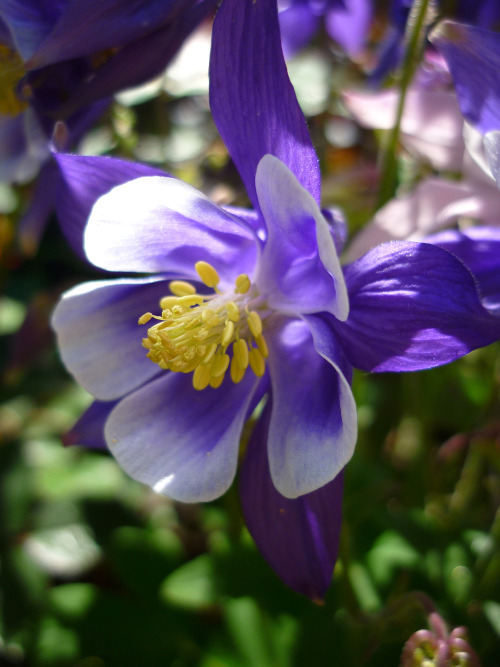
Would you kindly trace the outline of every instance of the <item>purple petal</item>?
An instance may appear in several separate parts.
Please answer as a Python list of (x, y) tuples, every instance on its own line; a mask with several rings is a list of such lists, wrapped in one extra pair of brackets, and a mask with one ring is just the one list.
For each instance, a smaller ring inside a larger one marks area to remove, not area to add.
[(500, 95), (498, 83), (498, 72), (500, 68), (500, 34), (472, 26), (449, 21), (442, 21), (432, 32), (429, 38), (445, 57), (453, 78), (457, 96), (463, 115), (483, 133), (500, 128)]
[(94, 401), (73, 426), (63, 437), (63, 443), (65, 446), (78, 445), (93, 449), (106, 449), (106, 443), (104, 439), (104, 427), (107, 419), (117, 403), (116, 401), (106, 402)]
[(57, 204), (57, 212), (62, 230), (74, 250), (81, 256), (85, 256), (83, 249), (83, 232), (92, 208), (99, 197), (110, 191), (115, 186), (143, 176), (166, 176), (161, 170), (145, 165), (109, 157), (101, 157), (83, 156), (58, 153), (54, 154), (61, 176), (58, 189)]
[(156, 491), (182, 502), (194, 502), (209, 501), (222, 495), (230, 485), (235, 475), (241, 431), (260, 380), (250, 373), (236, 386), (227, 376), (219, 389), (208, 388), (200, 392), (193, 389), (191, 374), (165, 372), (158, 378), (127, 397), (115, 408), (108, 420), (105, 431), (106, 442), (119, 463), (130, 476), (150, 486)]
[(260, 551), (280, 578), (292, 589), (313, 599), (321, 599), (329, 586), (337, 555), (341, 520), (342, 486), (342, 474), (318, 490), (295, 499), (288, 499), (278, 493), (270, 477), (266, 446), (271, 408), (269, 403), (253, 432), (240, 473), (240, 497), (246, 524)]
[(295, 498), (316, 490), (336, 477), (352, 455), (356, 439), (356, 407), (348, 381), (341, 369), (344, 365), (343, 354), (330, 327), (320, 319), (311, 317), (306, 322), (296, 319), (285, 319), (265, 336), (269, 339), (269, 362), (273, 401), (273, 406), (269, 429), (268, 450), (270, 471), (276, 489), (287, 498)]
[(24, 183), (32, 179), (50, 155), (48, 138), (41, 125), (33, 109), (29, 108), (26, 111), (14, 117), (0, 115), (0, 181), (12, 183)]
[(33, 59), (33, 67), (39, 68), (58, 61), (66, 60), (113, 47), (118, 48), (155, 30), (184, 9), (196, 3), (192, 0), (150, 0), (146, 3), (142, 0), (74, 0), (70, 2), (66, 1), (53, 29), (41, 45)]
[(426, 241), (442, 248), (459, 258), (473, 274), (478, 286), (483, 303), (488, 309), (500, 312), (500, 228), (477, 227), (461, 232), (454, 230), (448, 230), (427, 238)]
[(241, 175), (254, 208), (259, 208), (255, 187), (255, 175), (258, 163), (265, 154), (272, 154), (284, 162), (318, 203), (320, 198), (320, 176), (317, 158), (311, 143), (304, 118), (288, 76), (281, 49), (276, 3), (265, 0), (225, 0), (214, 21), (210, 70), (210, 104), (216, 125)]
[(489, 313), (481, 303), (474, 278), (464, 264), (443, 249), (425, 243), (395, 242), (379, 246), (344, 269), (351, 307), (348, 321), (334, 324), (343, 341), (345, 351), (351, 363), (362, 370), (375, 371), (408, 371), (429, 368), (450, 362), (479, 347), (487, 345), (500, 337), (500, 320)]
[(268, 304), (278, 309), (305, 313), (325, 310), (345, 321), (349, 310), (348, 299), (342, 272), (330, 228), (314, 199), (300, 184), (290, 170), (279, 159), (267, 154), (259, 163), (256, 176), (256, 186), (260, 207), (266, 223), (268, 236), (264, 247), (259, 268), (259, 283), (269, 293)]
[(213, 264), (219, 273), (223, 283), (232, 282), (239, 273), (253, 274), (257, 251), (257, 245), (253, 232), (240, 221), (217, 206), (194, 188), (174, 178), (144, 177), (118, 186), (99, 199), (92, 211), (85, 232), (85, 251), (90, 261), (102, 268), (113, 271), (142, 272), (168, 272), (191, 278), (198, 279), (194, 267), (197, 261), (202, 260)]
[(75, 87), (64, 105), (60, 107), (59, 114), (70, 115), (83, 106), (121, 90), (138, 85), (160, 74), (176, 54), (188, 36), (204, 18), (214, 11), (217, 0), (202, 0), (189, 9), (179, 13), (169, 22), (146, 35), (133, 41), (122, 48), (91, 74), (82, 85)]
[(365, 46), (368, 33), (370, 29), (372, 20), (372, 0), (343, 0), (342, 2), (334, 4), (332, 8), (326, 13), (326, 24), (327, 30), (330, 36), (341, 45), (345, 52), (352, 58), (359, 54)]
[(0, 15), (9, 28), (17, 49), (25, 61), (31, 56), (52, 28), (61, 13), (61, 3), (50, 0), (10, 0), (1, 4)]
[(281, 38), (284, 55), (286, 59), (290, 58), (311, 41), (318, 29), (320, 24), (319, 18), (311, 9), (308, 3), (300, 2), (291, 3), (278, 13), (281, 34)]
[(52, 316), (52, 325), (57, 335), (58, 344), (63, 362), (79, 383), (98, 399), (108, 401), (118, 398), (140, 386), (159, 372), (159, 367), (148, 359), (141, 339), (146, 336), (147, 328), (137, 323), (140, 316), (146, 312), (159, 312), (159, 299), (169, 293), (167, 282), (161, 278), (100, 281), (82, 284), (70, 290), (62, 296)]
[(20, 243), (25, 253), (29, 255), (35, 254), (50, 217), (54, 210), (56, 199), (56, 193), (59, 177), (55, 163), (50, 159), (41, 169), (35, 184), (32, 198), (27, 211), (19, 222), (18, 228), (18, 232)]

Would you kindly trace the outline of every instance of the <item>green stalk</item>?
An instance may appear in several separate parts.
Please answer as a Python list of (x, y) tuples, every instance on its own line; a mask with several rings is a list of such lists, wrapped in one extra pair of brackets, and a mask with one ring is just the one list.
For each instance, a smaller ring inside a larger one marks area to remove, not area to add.
[(433, 0), (415, 0), (412, 7), (406, 30), (406, 48), (401, 71), (400, 84), (400, 90), (395, 125), (390, 131), (382, 157), (380, 186), (377, 209), (384, 205), (395, 193), (397, 182), (397, 166), (396, 151), (399, 139), (401, 121), (405, 103), (406, 94), (420, 60), (425, 38), (425, 30), (430, 22), (430, 14), (433, 8)]

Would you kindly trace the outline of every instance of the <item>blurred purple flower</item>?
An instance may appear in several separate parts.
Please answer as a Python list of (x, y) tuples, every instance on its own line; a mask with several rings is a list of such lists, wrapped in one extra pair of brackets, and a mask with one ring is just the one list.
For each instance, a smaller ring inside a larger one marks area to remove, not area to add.
[(358, 56), (365, 47), (367, 36), (371, 26), (373, 10), (373, 0), (278, 0), (280, 26), (284, 53), (286, 58), (291, 57), (310, 42), (318, 31), (323, 20), (327, 31), (331, 38), (337, 42), (352, 59)]
[(34, 250), (53, 206), (57, 170), (47, 162), (50, 155), (49, 144), (56, 120), (64, 120), (68, 129), (68, 146), (73, 145), (103, 112), (115, 92), (143, 82), (161, 72), (191, 32), (216, 6), (216, 0), (77, 0), (51, 0), (41, 3), (35, 0), (11, 1), (1, 0), (0, 5), (0, 65), (2, 72), (0, 83), (0, 181), (23, 183), (32, 179), (42, 167), (41, 184), (35, 190), (32, 205), (21, 226), (21, 241), (28, 251)]
[(84, 244), (88, 259), (105, 270), (154, 275), (82, 284), (64, 294), (52, 317), (63, 360), (74, 377), (98, 399), (77, 427), (97, 445), (95, 423), (103, 424), (107, 446), (129, 475), (181, 502), (207, 501), (222, 495), (234, 478), (243, 426), (259, 404), (259, 420), (249, 439), (241, 469), (240, 488), (244, 518), (259, 548), (287, 586), (316, 599), (328, 588), (337, 552), (341, 515), (342, 470), (352, 454), (356, 438), (356, 409), (350, 386), (352, 365), (368, 371), (409, 371), (441, 365), (499, 337), (500, 323), (481, 303), (473, 276), (457, 258), (437, 246), (407, 242), (382, 245), (342, 270), (338, 258), (339, 222), (319, 209), (320, 178), (317, 160), (282, 57), (276, 3), (272, 0), (225, 0), (215, 18), (210, 70), (210, 100), (213, 117), (244, 182), (254, 210), (218, 207), (201, 193), (172, 177), (138, 176), (136, 166), (116, 160), (57, 155), (64, 182), (62, 214), (76, 231), (100, 190), (100, 181), (122, 183), (95, 202), (85, 231)]

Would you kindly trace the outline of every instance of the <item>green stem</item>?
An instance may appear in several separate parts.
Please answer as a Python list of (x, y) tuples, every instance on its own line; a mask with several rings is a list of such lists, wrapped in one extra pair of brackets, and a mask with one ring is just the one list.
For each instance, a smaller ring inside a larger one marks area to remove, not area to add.
[(395, 123), (389, 134), (382, 158), (380, 187), (377, 208), (379, 208), (392, 198), (396, 189), (397, 179), (397, 166), (396, 151), (399, 138), (401, 121), (403, 113), (407, 91), (419, 62), (425, 38), (424, 30), (430, 21), (428, 16), (429, 0), (415, 0), (409, 17), (406, 32), (406, 40), (407, 44), (402, 66), (400, 82), (400, 92)]

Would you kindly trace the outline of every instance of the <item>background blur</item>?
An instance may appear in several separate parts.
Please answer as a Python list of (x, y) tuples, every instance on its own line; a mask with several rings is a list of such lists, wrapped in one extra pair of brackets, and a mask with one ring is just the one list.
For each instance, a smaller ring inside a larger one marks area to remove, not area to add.
[[(197, 507), (172, 502), (126, 477), (107, 453), (62, 446), (61, 439), (92, 399), (75, 385), (59, 361), (48, 319), (60, 292), (85, 279), (99, 279), (103, 275), (74, 256), (53, 218), (36, 255), (24, 256), (16, 240), (16, 224), (29, 202), (31, 185), (16, 188), (0, 185), (0, 644), (0, 665), (102, 667), (122, 665), (181, 667), (398, 666), (403, 645), (414, 632), (428, 626), (428, 614), (436, 609), (451, 627), (467, 625), (470, 642), (486, 667), (500, 665), (500, 441), (498, 344), (473, 353), (448, 367), (409, 375), (354, 375), (354, 393), (358, 405), (360, 433), (355, 455), (345, 471), (344, 519), (339, 560), (323, 606), (287, 590), (262, 559), (242, 523), (236, 485), (219, 501)], [(154, 85), (120, 96), (98, 126), (87, 135), (78, 150), (87, 154), (109, 154), (152, 163), (200, 188), (218, 202), (247, 204), (238, 176), (213, 125), (208, 107), (205, 65), (208, 59), (207, 33), (200, 32), (192, 54), (180, 60)], [(373, 214), (377, 189), (376, 161), (379, 136), (358, 127), (344, 109), (338, 91), (360, 79), (359, 69), (320, 35), (314, 45), (290, 62), (290, 73), (306, 115), (323, 170), (323, 205), (343, 207), (352, 236)], [(406, 158), (398, 165), (403, 178), (417, 169)]]

